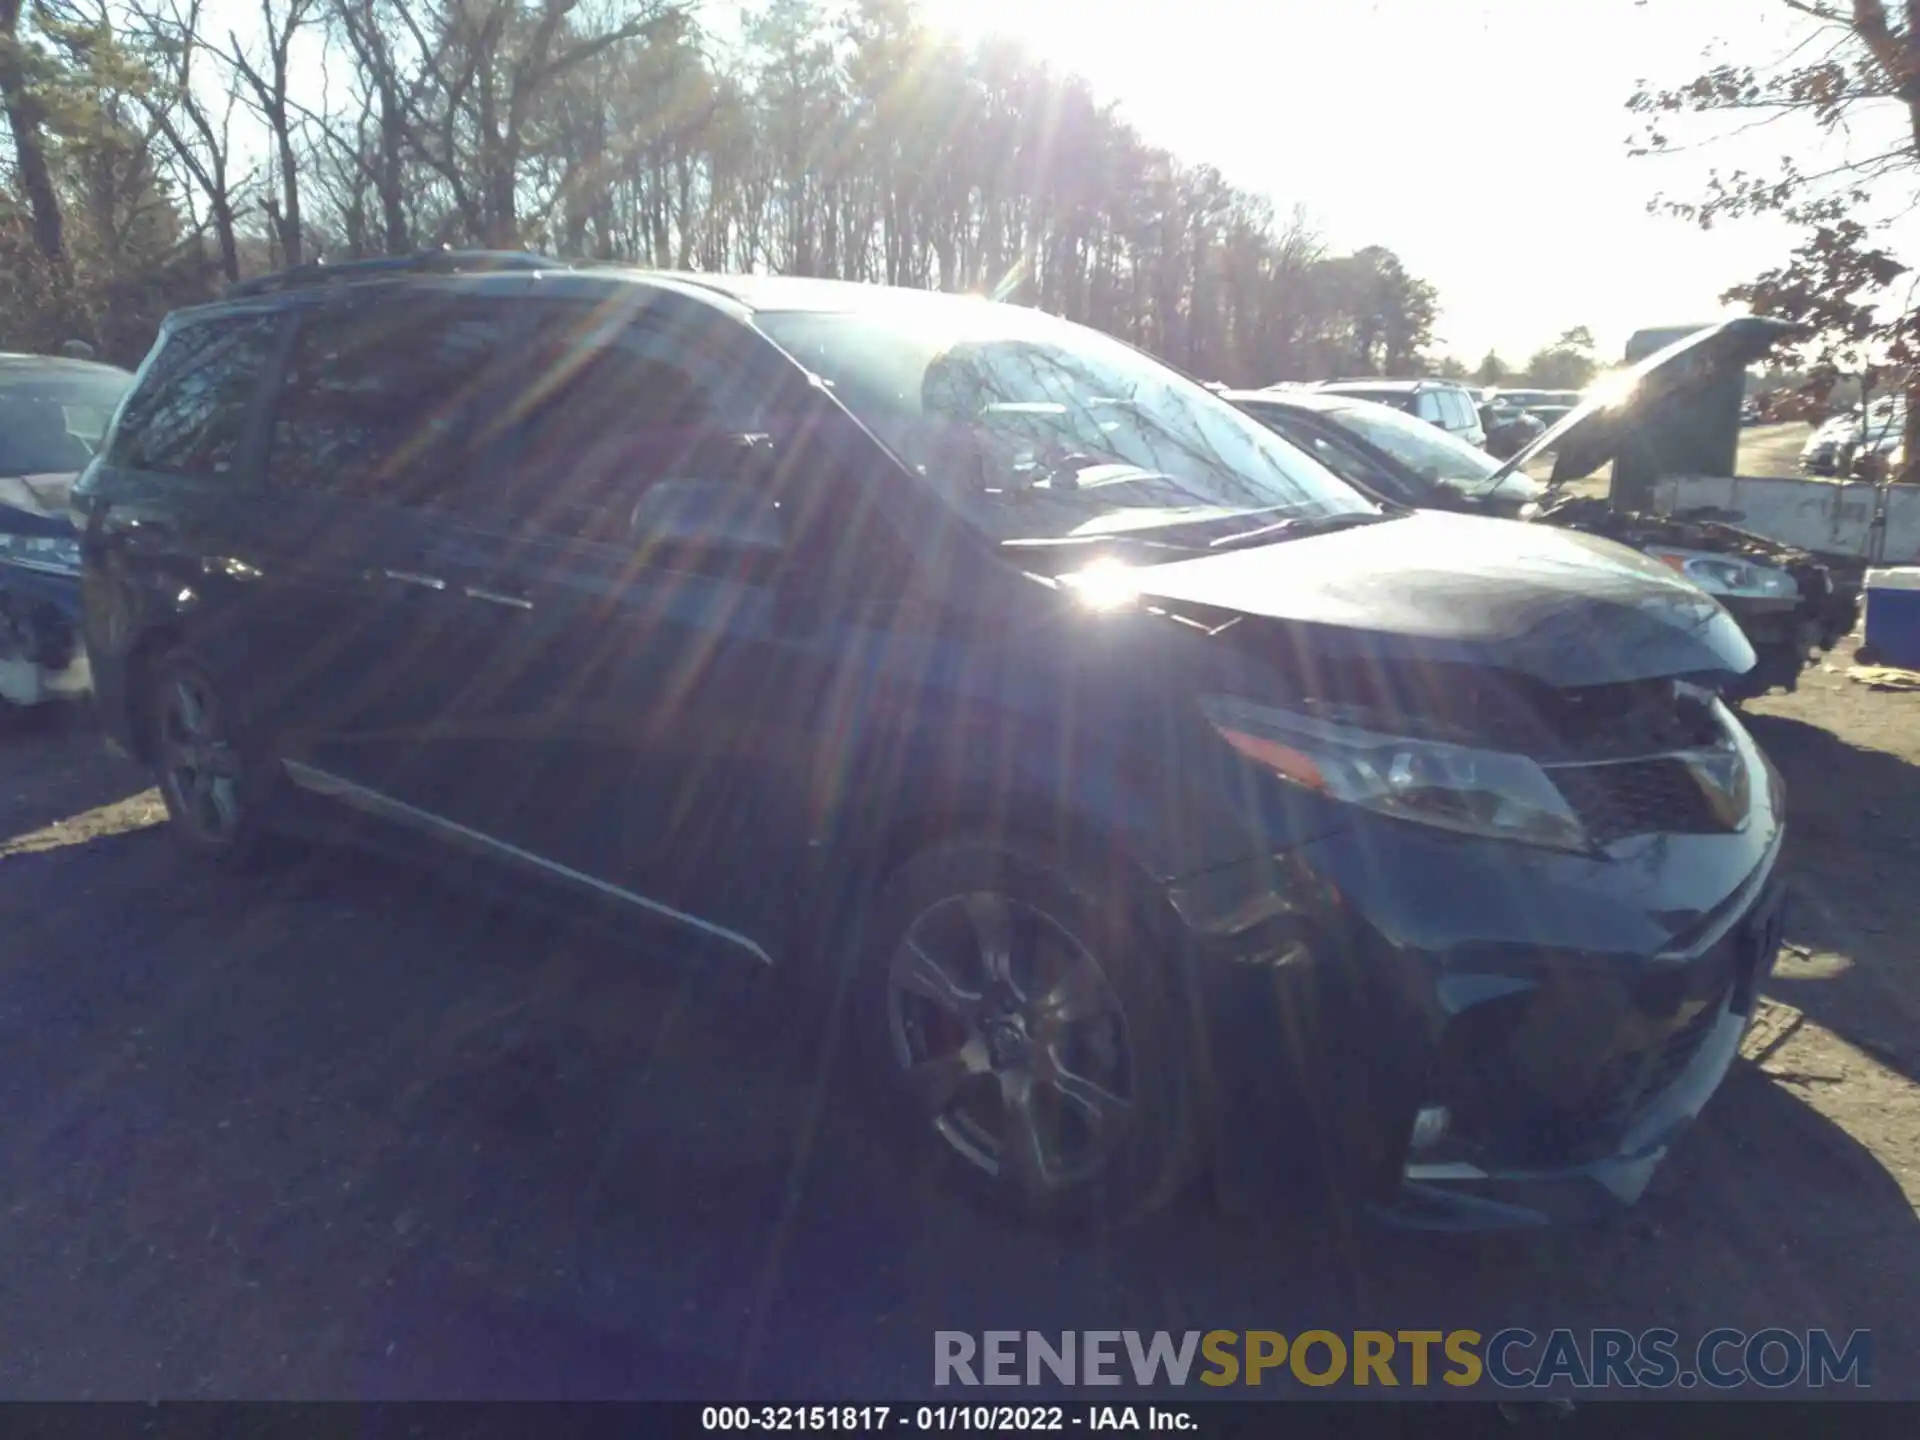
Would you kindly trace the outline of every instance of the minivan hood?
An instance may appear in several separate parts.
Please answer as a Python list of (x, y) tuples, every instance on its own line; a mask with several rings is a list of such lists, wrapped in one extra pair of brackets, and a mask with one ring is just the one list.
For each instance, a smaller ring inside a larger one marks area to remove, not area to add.
[(1368, 526), (1138, 569), (1129, 582), (1145, 600), (1181, 603), (1286, 623), (1302, 647), (1331, 658), (1468, 664), (1523, 674), (1557, 688), (1617, 683), (1670, 676), (1744, 673), (1756, 659), (1737, 623), (1717, 602), (1658, 562), (1606, 539), (1575, 531), (1439, 512), (1417, 512)]
[(1615, 457), (1621, 440), (1652, 406), (1681, 388), (1705, 382), (1732, 366), (1743, 370), (1781, 342), (1801, 332), (1793, 323), (1765, 317), (1744, 316), (1707, 326), (1663, 348), (1602, 385), (1599, 392), (1570, 411), (1508, 461), (1502, 471), (1518, 471), (1549, 451), (1555, 452), (1551, 482), (1556, 485), (1588, 476)]

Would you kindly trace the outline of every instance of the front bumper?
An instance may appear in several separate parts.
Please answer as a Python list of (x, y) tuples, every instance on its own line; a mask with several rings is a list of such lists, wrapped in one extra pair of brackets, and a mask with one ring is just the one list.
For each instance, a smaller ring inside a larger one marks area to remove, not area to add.
[[(1230, 1208), (1262, 1210), (1280, 1193), (1308, 1193), (1412, 1227), (1468, 1230), (1544, 1223), (1636, 1200), (1666, 1152), (1725, 1077), (1779, 945), (1782, 897), (1773, 873), (1783, 833), (1777, 776), (1743, 735), (1757, 790), (1745, 828), (1732, 834), (1654, 836), (1621, 843), (1608, 858), (1546, 853), (1366, 818), (1280, 858), (1176, 886), (1175, 903), (1195, 932), (1217, 1189)], [(1413, 1153), (1415, 1116), (1445, 1106), (1451, 1125), (1440, 1141)]]
[(85, 698), (91, 693), (91, 674), (86, 654), (79, 641), (77, 623), (79, 578), (9, 565), (0, 566), (0, 700), (18, 707)]
[(1784, 898), (1769, 872), (1759, 896), (1716, 945), (1727, 953), (1725, 994), (1705, 997), (1687, 1019), (1657, 1042), (1622, 1055), (1619, 1070), (1603, 1087), (1597, 1101), (1600, 1113), (1621, 1117), (1614, 1127), (1596, 1115), (1587, 1120), (1597, 1134), (1612, 1137), (1597, 1158), (1556, 1165), (1408, 1159), (1397, 1194), (1374, 1207), (1376, 1217), (1405, 1228), (1464, 1230), (1516, 1227), (1592, 1217), (1639, 1199), (1673, 1144), (1715, 1093), (1734, 1061), (1779, 950)]

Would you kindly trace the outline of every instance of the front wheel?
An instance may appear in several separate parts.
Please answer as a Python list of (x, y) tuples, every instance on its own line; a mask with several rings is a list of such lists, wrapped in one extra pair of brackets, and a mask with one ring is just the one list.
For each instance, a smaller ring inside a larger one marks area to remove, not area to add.
[(887, 887), (870, 930), (857, 1021), (869, 1080), (915, 1155), (988, 1202), (1031, 1219), (1072, 1219), (1113, 1225), (1143, 1218), (1171, 1201), (1192, 1170), (1192, 1098), (1170, 955), (1148, 943), (1142, 926), (1119, 918), (1129, 907), (1109, 896), (1101, 904), (1058, 865), (988, 846), (940, 847), (910, 862)]
[(168, 654), (152, 671), (145, 691), (148, 732), (160, 791), (176, 836), (194, 854), (223, 865), (240, 866), (258, 855), (264, 835), (267, 803), (272, 787), (262, 760), (249, 743), (236, 712), (205, 666), (185, 651)]

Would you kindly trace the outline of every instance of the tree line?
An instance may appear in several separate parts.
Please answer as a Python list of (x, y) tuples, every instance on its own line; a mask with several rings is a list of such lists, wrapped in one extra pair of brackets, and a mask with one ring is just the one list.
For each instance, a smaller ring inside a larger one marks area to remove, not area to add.
[(696, 4), (656, 0), (258, 0), (245, 34), (198, 0), (0, 0), (0, 88), (7, 162), (0, 191), (0, 262), (16, 281), (0, 302), (0, 344), (40, 350), (80, 337), (123, 364), (143, 353), (162, 314), (264, 269), (453, 247), (530, 248), (575, 258), (678, 269), (759, 270), (991, 293), (1042, 307), (1125, 338), (1204, 378), (1238, 384), (1424, 369), (1438, 297), (1384, 246), (1335, 254), (1301, 212), (1282, 215), (1217, 172), (1148, 143), (1085, 83), (1000, 38), (967, 46), (928, 27), (911, 0), (767, 0), (728, 35)]

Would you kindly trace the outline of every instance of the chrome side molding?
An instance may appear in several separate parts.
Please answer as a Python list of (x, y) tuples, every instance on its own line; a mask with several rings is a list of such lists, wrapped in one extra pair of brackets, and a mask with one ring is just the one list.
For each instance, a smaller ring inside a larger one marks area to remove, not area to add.
[(502, 860), (535, 873), (624, 902), (650, 914), (696, 930), (746, 951), (765, 964), (773, 965), (772, 955), (749, 937), (536, 854), (308, 764), (289, 759), (281, 762), (290, 781), (304, 791), (333, 800), (381, 819), (394, 822), (470, 852)]

